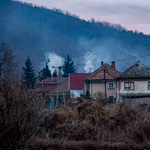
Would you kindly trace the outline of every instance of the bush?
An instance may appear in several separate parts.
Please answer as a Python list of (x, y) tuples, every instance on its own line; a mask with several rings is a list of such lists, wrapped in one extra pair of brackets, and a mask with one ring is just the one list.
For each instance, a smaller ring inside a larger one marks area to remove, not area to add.
[(39, 131), (39, 121), (38, 104), (38, 100), (34, 92), (30, 90), (30, 91), (25, 88), (20, 86), (17, 82), (8, 80), (10, 81), (3, 79), (5, 80), (1, 80), (0, 87), (0, 148), (3, 149), (18, 149), (25, 146), (28, 143), (34, 138), (36, 137)]
[[(70, 107), (64, 106), (60, 106), (56, 107), (52, 110), (45, 110), (43, 117), (45, 118), (43, 124), (43, 129), (40, 137), (33, 142), (30, 148), (35, 149), (69, 149), (75, 150), (80, 149), (82, 150), (87, 149), (92, 149), (97, 150), (102, 149), (113, 149), (111, 150), (120, 149), (128, 149), (126, 150), (135, 149), (150, 149), (150, 140), (149, 142), (150, 136), (149, 132), (150, 130), (150, 118), (148, 113), (136, 108), (132, 108), (129, 103), (121, 103), (111, 106), (102, 105), (101, 101), (91, 101), (82, 99), (82, 102), (79, 103), (73, 111)], [(76, 99), (72, 99), (68, 102), (74, 101)]]

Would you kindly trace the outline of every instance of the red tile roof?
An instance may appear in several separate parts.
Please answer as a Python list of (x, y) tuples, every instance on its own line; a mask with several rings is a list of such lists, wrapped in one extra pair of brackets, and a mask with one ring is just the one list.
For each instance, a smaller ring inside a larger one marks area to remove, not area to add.
[(82, 79), (84, 79), (92, 73), (70, 73), (69, 75), (70, 85), (70, 89), (84, 89), (84, 80)]
[(104, 79), (104, 68), (105, 70), (105, 75), (106, 79), (113, 79), (122, 73), (120, 73), (120, 72), (108, 64), (105, 64), (103, 65), (96, 70), (90, 75), (85, 79), (91, 80)]

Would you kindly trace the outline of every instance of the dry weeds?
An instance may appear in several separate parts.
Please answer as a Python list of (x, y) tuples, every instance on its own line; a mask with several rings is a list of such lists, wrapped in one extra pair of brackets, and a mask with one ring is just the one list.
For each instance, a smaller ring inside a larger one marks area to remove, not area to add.
[[(43, 119), (42, 127), (43, 129), (40, 137), (35, 140), (30, 147), (32, 149), (45, 149), (50, 150), (48, 149), (71, 150), (69, 149), (76, 150), (86, 150), (90, 149), (95, 150), (103, 150), (128, 149), (126, 150), (133, 149), (150, 149), (150, 119), (149, 113), (142, 110), (138, 108), (131, 107), (130, 103), (120, 103), (112, 106), (108, 106), (104, 105), (104, 100), (100, 101), (79, 100), (78, 98), (79, 103), (76, 107), (72, 109), (71, 107), (63, 106), (62, 105), (54, 108), (53, 110), (46, 110), (43, 113), (44, 121)], [(76, 101), (73, 99), (69, 101)]]
[[(37, 149), (46, 150), (92, 150), (109, 150), (109, 149), (113, 150), (117, 149), (120, 150), (127, 149), (125, 150), (136, 149), (150, 149), (150, 117), (149, 112), (144, 111), (139, 108), (134, 108), (128, 103), (123, 102), (112, 106), (108, 106), (104, 105), (106, 100), (92, 101), (77, 98), (78, 103), (76, 107), (74, 108), (67, 106), (60, 105), (51, 110), (50, 109), (46, 109), (41, 112), (42, 119), (39, 119), (40, 125), (36, 126), (35, 125), (35, 129), (40, 128), (40, 133), (36, 138), (32, 138), (32, 142), (26, 144), (26, 146), (22, 149), (28, 149), (39, 150)], [(73, 99), (68, 102), (75, 101), (75, 99)]]

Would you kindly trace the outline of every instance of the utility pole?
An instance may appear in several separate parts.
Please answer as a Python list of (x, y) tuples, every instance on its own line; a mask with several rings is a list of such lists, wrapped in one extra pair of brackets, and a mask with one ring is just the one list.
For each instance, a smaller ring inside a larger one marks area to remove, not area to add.
[(60, 74), (61, 78), (62, 89), (63, 99), (63, 104), (66, 105), (66, 101), (64, 91), (64, 87), (62, 78), (62, 74)]
[(57, 94), (56, 101), (56, 105), (59, 105), (59, 82), (61, 77), (62, 92), (63, 96), (63, 101), (64, 105), (66, 105), (65, 94), (64, 93), (64, 89), (62, 77), (62, 71), (61, 70), (63, 66), (56, 67), (54, 66), (51, 68), (58, 68), (58, 74), (57, 87)]
[(105, 100), (107, 98), (106, 89), (106, 74), (105, 76), (106, 69), (104, 67), (104, 76), (105, 88)]

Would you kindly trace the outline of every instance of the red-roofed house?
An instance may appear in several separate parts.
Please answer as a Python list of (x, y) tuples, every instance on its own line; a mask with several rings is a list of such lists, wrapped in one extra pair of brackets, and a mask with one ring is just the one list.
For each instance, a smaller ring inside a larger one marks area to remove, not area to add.
[(111, 67), (110, 65), (106, 63), (107, 64), (103, 64), (103, 62), (101, 62), (101, 67), (100, 67), (96, 70), (90, 75), (86, 78), (85, 79), (85, 92), (88, 91), (89, 91), (90, 95), (93, 96), (94, 96), (95, 93), (99, 92), (103, 93), (104, 97), (112, 99), (116, 99), (116, 82), (115, 77), (116, 77), (121, 74), (120, 73), (119, 71), (115, 69), (115, 62), (112, 62)]
[(84, 86), (85, 84), (83, 79), (84, 79), (92, 73), (70, 73), (69, 76), (69, 85), (70, 93), (71, 97), (80, 97), (80, 95), (84, 93)]

